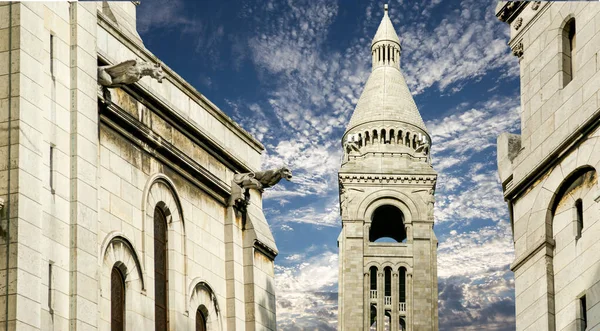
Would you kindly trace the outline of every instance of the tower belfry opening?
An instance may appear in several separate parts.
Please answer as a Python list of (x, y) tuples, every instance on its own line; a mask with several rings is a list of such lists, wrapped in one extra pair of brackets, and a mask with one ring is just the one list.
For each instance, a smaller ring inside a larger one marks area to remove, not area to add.
[(381, 331), (420, 330), (438, 330), (437, 293), (437, 240), (433, 230), (434, 220), (433, 215), (434, 195), (437, 176), (430, 161), (431, 139), (400, 68), (402, 50), (399, 38), (389, 17), (386, 4), (381, 22), (370, 45), (371, 51), (372, 70), (342, 138), (344, 157), (339, 173), (342, 228), (338, 241), (340, 266), (338, 330), (356, 329)]

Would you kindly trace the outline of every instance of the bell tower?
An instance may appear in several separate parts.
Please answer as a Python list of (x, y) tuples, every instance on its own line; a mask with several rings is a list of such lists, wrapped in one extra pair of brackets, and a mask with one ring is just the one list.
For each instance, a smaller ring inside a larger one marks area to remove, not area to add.
[(383, 18), (371, 44), (372, 72), (366, 84), (342, 139), (344, 157), (339, 174), (342, 230), (338, 239), (339, 253), (339, 330), (428, 330), (438, 330), (437, 240), (433, 230), (434, 221), (433, 216), (434, 197), (437, 175), (430, 163), (430, 137), (400, 69), (401, 44), (388, 15), (386, 4)]

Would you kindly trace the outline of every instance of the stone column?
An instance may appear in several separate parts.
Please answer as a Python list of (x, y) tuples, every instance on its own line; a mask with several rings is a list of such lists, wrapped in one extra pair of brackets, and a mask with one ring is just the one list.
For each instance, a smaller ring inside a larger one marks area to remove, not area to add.
[(391, 323), (390, 331), (398, 331), (399, 329), (399, 276), (398, 272), (394, 270), (392, 273), (392, 277), (391, 279), (392, 283), (391, 290), (392, 306)]
[(411, 243), (412, 241), (413, 243), (413, 233), (412, 224), (407, 224), (405, 228), (406, 233), (407, 237), (407, 242)]
[(363, 329), (365, 330), (369, 330), (370, 324), (370, 273), (368, 269), (364, 274), (364, 283), (363, 287), (364, 289), (364, 307), (365, 307), (363, 311)]
[(384, 318), (385, 314), (384, 301), (385, 290), (384, 285), (385, 285), (384, 280), (384, 272), (378, 270), (377, 285), (377, 331), (384, 331)]
[(413, 296), (413, 280), (412, 273), (407, 272), (406, 277), (406, 285), (407, 289), (406, 292), (407, 299), (406, 297), (407, 304), (406, 319), (406, 323), (407, 329), (412, 330), (413, 330), (413, 307), (414, 303)]

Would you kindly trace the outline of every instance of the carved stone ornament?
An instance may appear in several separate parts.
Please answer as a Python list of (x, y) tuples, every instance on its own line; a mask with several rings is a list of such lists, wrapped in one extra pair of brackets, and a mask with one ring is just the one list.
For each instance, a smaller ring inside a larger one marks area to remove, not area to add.
[(278, 183), (283, 178), (290, 181), (292, 177), (292, 172), (286, 167), (281, 167), (281, 168), (251, 173), (238, 174), (234, 175), (233, 182), (244, 189), (256, 189), (262, 192), (266, 188), (272, 187)]
[(164, 77), (164, 73), (160, 64), (153, 64), (139, 61), (134, 59), (135, 60), (129, 60), (118, 64), (102, 66), (98, 67), (98, 84), (102, 86), (105, 100), (109, 105), (111, 102), (109, 88), (120, 87), (138, 82), (143, 76), (149, 76), (161, 83)]
[(522, 42), (520, 42), (511, 50), (513, 51), (513, 55), (518, 57), (520, 58), (523, 56), (524, 52), (524, 47)]
[(292, 172), (286, 167), (282, 167), (280, 168), (257, 172), (253, 173), (253, 172), (234, 175), (232, 182), (232, 190), (230, 202), (237, 210), (244, 213), (246, 210), (250, 202), (250, 189), (255, 189), (261, 192), (266, 188), (274, 186), (283, 178), (290, 181), (292, 177)]
[(0, 211), (2, 211), (4, 207), (5, 202), (3, 198), (0, 198)]
[(511, 16), (521, 3), (521, 1), (508, 1), (505, 8), (504, 8), (499, 17), (499, 18), (502, 22), (506, 22), (510, 16)]
[(515, 30), (520, 30), (518, 29), (522, 26), (523, 20), (523, 18), (521, 17), (519, 17), (516, 21), (514, 25)]
[(533, 10), (537, 10), (541, 4), (541, 1), (535, 1), (534, 3), (533, 1), (532, 8)]

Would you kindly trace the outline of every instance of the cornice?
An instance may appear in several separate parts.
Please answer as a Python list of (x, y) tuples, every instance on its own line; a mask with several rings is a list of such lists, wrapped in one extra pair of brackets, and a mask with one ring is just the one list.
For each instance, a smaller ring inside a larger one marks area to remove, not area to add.
[(347, 174), (339, 173), (339, 179), (342, 184), (353, 183), (383, 183), (406, 184), (435, 184), (438, 175), (397, 175), (375, 174)]
[(103, 28), (109, 33), (118, 39), (128, 48), (142, 59), (158, 63), (161, 63), (165, 75), (165, 79), (169, 81), (202, 107), (226, 127), (239, 137), (256, 151), (262, 153), (265, 149), (264, 145), (241, 127), (214, 104), (159, 59), (141, 44), (122, 32), (118, 26), (104, 15), (101, 11), (97, 11), (98, 25)]
[(222, 205), (226, 205), (228, 199), (231, 194), (231, 190), (229, 186), (219, 178), (200, 165), (189, 156), (182, 152), (173, 145), (154, 132), (117, 105), (113, 103), (108, 107), (100, 102), (98, 106), (100, 113), (100, 122), (112, 129), (142, 150), (153, 156), (211, 196)]
[[(588, 135), (600, 125), (600, 109), (596, 109), (596, 111), (575, 130), (563, 140), (560, 144), (527, 173), (517, 181), (513, 179), (509, 185), (505, 185), (504, 198), (509, 202), (519, 197), (527, 188), (531, 186), (540, 178), (545, 175), (557, 164), (561, 162), (568, 153), (579, 146), (583, 140), (587, 139)], [(531, 151), (522, 150), (520, 153), (531, 152)], [(515, 166), (519, 167), (520, 165)]]

